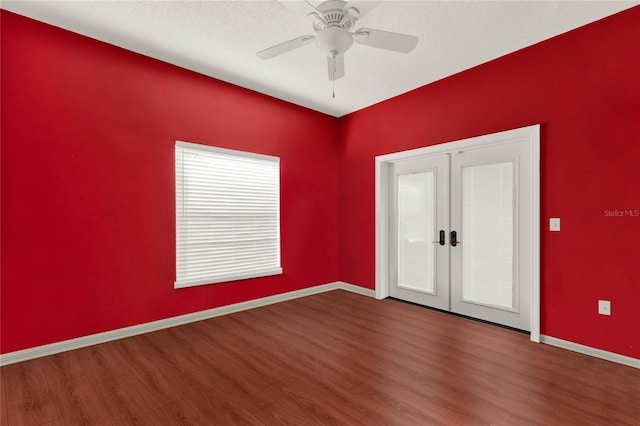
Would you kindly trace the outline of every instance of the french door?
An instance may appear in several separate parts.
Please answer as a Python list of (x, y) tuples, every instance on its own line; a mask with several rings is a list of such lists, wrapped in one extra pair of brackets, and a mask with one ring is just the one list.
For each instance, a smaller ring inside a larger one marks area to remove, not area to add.
[(394, 297), (524, 330), (530, 331), (532, 248), (532, 221), (531, 188), (532, 173), (528, 141), (515, 142), (406, 158), (391, 163), (389, 176), (389, 294)]

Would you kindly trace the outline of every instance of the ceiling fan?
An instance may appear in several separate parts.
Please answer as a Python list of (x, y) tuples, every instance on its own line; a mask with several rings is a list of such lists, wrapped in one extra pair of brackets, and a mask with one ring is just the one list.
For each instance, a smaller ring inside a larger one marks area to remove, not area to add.
[(315, 7), (311, 3), (307, 2), (314, 10), (307, 14), (313, 18), (313, 25), (316, 35), (304, 35), (269, 48), (257, 52), (257, 56), (262, 59), (269, 59), (308, 44), (315, 40), (317, 46), (327, 57), (328, 72), (329, 80), (337, 80), (345, 75), (344, 66), (344, 53), (351, 48), (354, 42), (373, 47), (404, 53), (412, 52), (418, 41), (418, 37), (409, 35), (367, 28), (354, 29), (355, 25), (361, 14), (359, 9), (354, 5), (341, 0), (328, 0)]

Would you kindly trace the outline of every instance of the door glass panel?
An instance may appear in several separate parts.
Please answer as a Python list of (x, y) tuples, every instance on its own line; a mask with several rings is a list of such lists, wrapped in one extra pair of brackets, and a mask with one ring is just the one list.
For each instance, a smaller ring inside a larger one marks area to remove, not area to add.
[(514, 190), (513, 163), (507, 162), (480, 166), (463, 167), (462, 186), (462, 229), (459, 237), (462, 250), (462, 297), (464, 301), (488, 305), (510, 310), (515, 310), (513, 262), (513, 235), (514, 215), (513, 196)]
[(435, 246), (432, 242), (436, 240), (435, 231), (435, 171), (399, 175), (397, 181), (397, 210), (397, 222), (398, 286), (429, 293), (435, 293)]

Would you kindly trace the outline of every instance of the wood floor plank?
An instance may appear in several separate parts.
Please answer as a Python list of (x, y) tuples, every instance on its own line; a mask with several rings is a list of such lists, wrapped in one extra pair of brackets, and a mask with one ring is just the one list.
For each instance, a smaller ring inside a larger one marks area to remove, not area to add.
[(67, 382), (71, 380), (77, 379), (85, 376), (84, 371), (77, 357), (77, 351), (70, 351), (41, 358), (42, 369), (46, 377), (47, 382), (52, 386), (58, 382)]
[(117, 354), (114, 350), (115, 342), (110, 342), (79, 349), (75, 351), (76, 356), (79, 364), (82, 368), (85, 376), (89, 379), (90, 382), (94, 383), (132, 373), (125, 362), (124, 364), (121, 359), (118, 359)]
[(68, 376), (65, 380), (57, 381), (49, 386), (51, 392), (53, 404), (55, 405), (60, 423), (64, 425), (101, 425), (110, 424), (105, 411), (96, 393), (94, 388), (85, 376)]
[[(245, 329), (237, 329), (230, 331), (224, 328), (219, 328), (216, 322), (206, 321), (193, 324), (196, 333), (204, 337), (197, 341), (196, 347), (201, 354), (207, 357), (211, 357), (215, 362), (221, 354), (233, 359), (242, 357), (244, 353), (250, 352), (258, 347), (253, 341), (257, 335), (247, 335)], [(230, 320), (224, 317), (225, 321)]]
[(255, 412), (273, 403), (282, 397), (273, 386), (269, 385), (269, 381), (262, 377), (253, 375), (249, 372), (243, 371), (231, 362), (214, 369), (202, 370), (188, 374), (183, 378), (201, 394), (206, 396), (210, 399), (232, 406), (242, 407), (248, 412)]
[(531, 343), (527, 334), (389, 299), (381, 301), (343, 291), (333, 291), (190, 324), (0, 368), (0, 424), (5, 425), (280, 425), (479, 425), (640, 426), (640, 370), (545, 345)]
[(163, 406), (162, 402), (145, 394), (140, 394), (140, 384), (127, 375), (120, 375), (95, 383), (94, 388), (100, 402), (100, 407), (104, 411), (106, 419), (113, 425), (142, 425), (147, 424), (146, 418), (152, 413)]
[[(321, 377), (304, 376), (289, 379), (281, 382), (277, 385), (280, 391), (284, 393), (284, 398), (278, 401), (275, 405), (279, 411), (280, 405), (285, 401), (294, 404), (299, 410), (313, 413), (316, 418), (323, 420), (324, 424), (357, 424), (361, 418), (367, 414), (366, 407), (361, 404), (354, 398), (354, 394), (351, 389), (338, 389), (327, 384)], [(344, 401), (350, 401), (346, 405)]]
[(0, 425), (8, 424), (7, 408), (7, 387), (5, 379), (4, 381), (5, 374), (7, 374), (4, 370), (0, 368)]
[(43, 360), (37, 359), (21, 363), (5, 366), (0, 369), (0, 380), (4, 381), (6, 406), (1, 408), (6, 411), (6, 421), (12, 425), (34, 425), (57, 420), (57, 414), (42, 366)]
[(151, 419), (153, 425), (196, 425), (200, 426), (215, 425), (229, 425), (264, 426), (264, 423), (250, 413), (239, 407), (226, 404), (221, 404), (214, 407), (208, 402), (197, 401), (185, 399), (167, 406), (157, 411)]
[(299, 398), (295, 400), (285, 400), (277, 406), (272, 406), (260, 413), (264, 418), (265, 424), (271, 424), (278, 425), (282, 424), (295, 425), (344, 425), (346, 426), (356, 424), (351, 420), (341, 420), (340, 414), (326, 406), (313, 399), (305, 399)]

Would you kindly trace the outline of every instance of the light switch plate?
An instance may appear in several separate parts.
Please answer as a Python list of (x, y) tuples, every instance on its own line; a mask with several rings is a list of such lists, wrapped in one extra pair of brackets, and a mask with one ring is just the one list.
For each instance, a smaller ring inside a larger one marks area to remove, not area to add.
[(549, 230), (552, 231), (560, 231), (560, 218), (550, 218), (549, 223)]
[(598, 300), (598, 313), (602, 315), (611, 315), (611, 306), (610, 301), (606, 300)]

